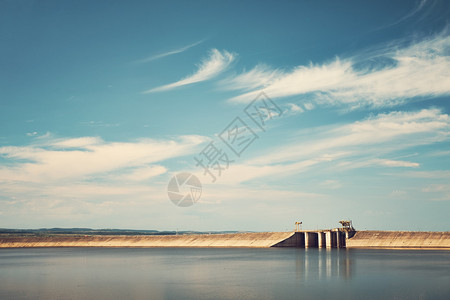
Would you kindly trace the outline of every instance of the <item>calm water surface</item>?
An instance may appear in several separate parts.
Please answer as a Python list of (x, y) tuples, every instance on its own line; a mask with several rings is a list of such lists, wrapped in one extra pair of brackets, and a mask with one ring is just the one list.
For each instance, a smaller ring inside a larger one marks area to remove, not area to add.
[(282, 248), (262, 249), (221, 249), (161, 248), (35, 248), (31, 249), (0, 249), (0, 299), (260, 299), (450, 299), (450, 251), (387, 250), (337, 249), (330, 250)]

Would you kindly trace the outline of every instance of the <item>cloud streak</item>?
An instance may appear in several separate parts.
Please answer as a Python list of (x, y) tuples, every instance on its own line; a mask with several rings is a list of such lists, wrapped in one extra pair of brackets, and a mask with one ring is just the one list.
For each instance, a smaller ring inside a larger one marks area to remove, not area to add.
[(430, 199), (434, 201), (450, 201), (450, 186), (447, 184), (432, 184), (422, 189), (422, 192), (426, 193), (430, 195)]
[(180, 48), (173, 50), (168, 51), (160, 54), (155, 55), (136, 61), (136, 63), (146, 63), (163, 58), (169, 56), (184, 52), (185, 51), (202, 43), (203, 43), (204, 40), (201, 40), (196, 42)]
[(375, 161), (373, 162), (382, 166), (393, 167), (418, 167), (421, 165), (418, 163), (407, 161), (396, 160), (382, 159), (373, 160)]
[(208, 80), (215, 77), (227, 68), (235, 58), (235, 54), (233, 54), (225, 50), (222, 52), (216, 49), (211, 49), (208, 57), (202, 60), (198, 67), (197, 71), (193, 73), (193, 74), (173, 83), (154, 88), (143, 92), (145, 94), (149, 93), (166, 91), (187, 85)]

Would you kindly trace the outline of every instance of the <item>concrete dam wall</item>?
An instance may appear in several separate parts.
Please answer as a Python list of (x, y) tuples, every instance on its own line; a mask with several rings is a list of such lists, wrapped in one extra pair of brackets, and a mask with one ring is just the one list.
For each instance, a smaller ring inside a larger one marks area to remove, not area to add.
[(266, 232), (264, 233), (246, 233), (224, 234), (173, 235), (155, 235), (125, 236), (121, 235), (109, 236), (72, 236), (68, 235), (52, 236), (32, 236), (28, 237), (14, 236), (6, 236), (0, 237), (0, 248), (9, 248), (13, 247), (17, 248), (30, 247), (254, 247), (263, 248), (270, 247), (288, 239), (295, 234), (292, 232)]
[(0, 248), (49, 247), (250, 247), (257, 248), (280, 247), (317, 248), (409, 248), (432, 249), (450, 249), (450, 232), (419, 232), (397, 231), (358, 231), (350, 232), (334, 229), (333, 230), (311, 231), (283, 232), (245, 233), (221, 234), (166, 235), (136, 235), (132, 236), (126, 235), (89, 235), (85, 236), (77, 235), (26, 236), (18, 236), (12, 235), (0, 236)]

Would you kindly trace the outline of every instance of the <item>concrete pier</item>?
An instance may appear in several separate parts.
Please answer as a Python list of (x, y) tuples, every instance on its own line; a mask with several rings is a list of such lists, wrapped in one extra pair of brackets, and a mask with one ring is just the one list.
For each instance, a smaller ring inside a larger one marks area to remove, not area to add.
[(326, 246), (326, 237), (325, 232), (318, 232), (318, 247), (321, 248), (325, 248)]
[(338, 232), (336, 231), (330, 231), (332, 230), (325, 232), (326, 236), (326, 247), (329, 248), (335, 248), (339, 247), (338, 238)]
[(336, 236), (336, 247), (339, 248), (345, 248), (345, 233), (341, 231), (337, 230), (334, 231), (334, 232)]
[(317, 248), (318, 246), (318, 233), (316, 232), (305, 232), (305, 248)]
[(333, 242), (332, 233), (331, 231), (327, 231), (325, 232), (326, 248), (332, 248), (333, 246)]

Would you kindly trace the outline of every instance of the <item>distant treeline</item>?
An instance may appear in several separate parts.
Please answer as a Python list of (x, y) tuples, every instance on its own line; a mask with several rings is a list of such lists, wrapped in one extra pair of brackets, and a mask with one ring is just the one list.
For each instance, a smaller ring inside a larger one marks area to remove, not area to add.
[(203, 232), (191, 231), (169, 231), (147, 230), (116, 229), (101, 229), (79, 228), (53, 228), (31, 229), (8, 229), (0, 228), (0, 234), (28, 235), (55, 235), (60, 234), (83, 235), (165, 235), (188, 234), (212, 234), (231, 233), (235, 233), (238, 231)]

